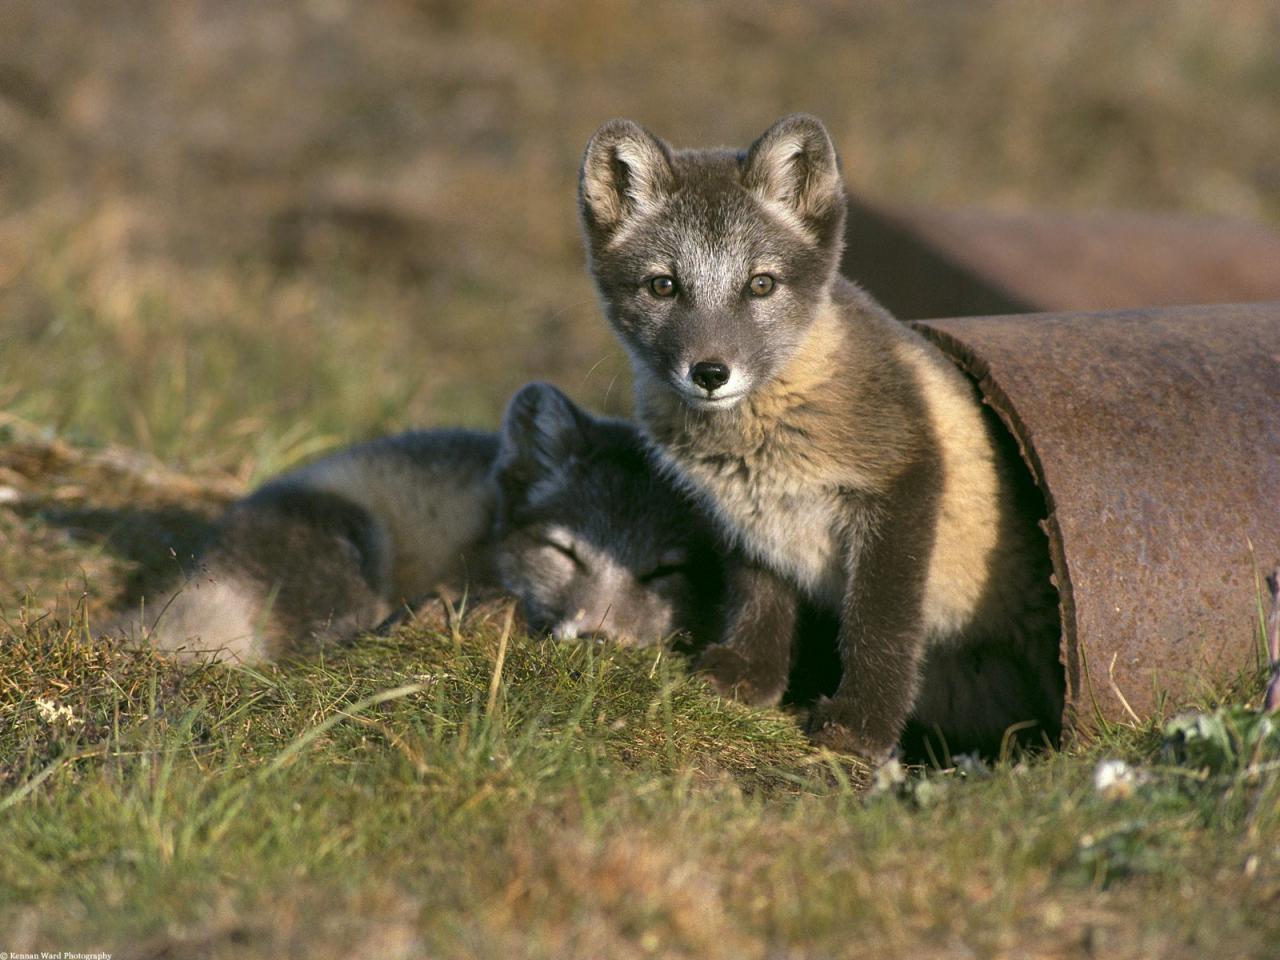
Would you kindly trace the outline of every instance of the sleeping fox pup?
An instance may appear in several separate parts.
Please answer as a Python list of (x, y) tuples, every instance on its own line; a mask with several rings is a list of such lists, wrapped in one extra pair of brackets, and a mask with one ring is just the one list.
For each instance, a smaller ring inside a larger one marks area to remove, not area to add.
[(821, 743), (877, 758), (887, 755), (911, 720), (925, 728), (939, 727), (951, 745), (987, 745), (1012, 725), (1034, 725), (1036, 739), (1058, 736), (1062, 705), (1056, 603), (1035, 490), (969, 382), (942, 354), (838, 273), (846, 202), (837, 157), (827, 130), (813, 117), (795, 114), (776, 123), (747, 150), (674, 150), (632, 121), (604, 124), (587, 146), (580, 177), (580, 204), (593, 276), (610, 322), (633, 361), (638, 417), (671, 476), (698, 497), (748, 562), (731, 568), (730, 605), (722, 642), (706, 650), (700, 664), (720, 691), (754, 703), (774, 703), (786, 688), (800, 599), (838, 615), (841, 674), (832, 697), (819, 699), (810, 719), (812, 736)]
[(519, 599), (530, 628), (566, 638), (589, 634), (634, 643), (651, 643), (680, 629), (696, 630), (711, 610), (704, 598), (716, 595), (720, 565), (711, 530), (682, 495), (654, 469), (638, 431), (626, 422), (592, 416), (548, 384), (527, 385), (509, 403), (499, 434), (456, 430), (414, 431), (354, 446), (282, 476), (228, 509), (199, 558), (196, 575), (117, 623), (115, 629), (175, 652), (251, 662), (351, 638), (447, 583), (479, 593), (505, 589)]

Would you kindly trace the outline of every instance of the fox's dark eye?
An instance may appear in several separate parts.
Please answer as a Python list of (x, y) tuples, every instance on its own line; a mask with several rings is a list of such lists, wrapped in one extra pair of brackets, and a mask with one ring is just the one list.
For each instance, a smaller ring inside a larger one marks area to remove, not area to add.
[(652, 278), (649, 282), (649, 288), (654, 295), (661, 298), (668, 298), (675, 295), (677, 288), (676, 283), (673, 277), (666, 275), (662, 275)]
[(773, 277), (767, 274), (757, 274), (750, 279), (749, 284), (750, 293), (754, 296), (760, 297), (767, 296), (772, 293), (775, 287), (775, 281)]

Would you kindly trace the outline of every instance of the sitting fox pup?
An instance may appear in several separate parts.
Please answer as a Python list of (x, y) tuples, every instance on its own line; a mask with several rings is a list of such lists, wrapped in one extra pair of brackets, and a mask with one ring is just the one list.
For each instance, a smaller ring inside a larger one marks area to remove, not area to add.
[(622, 421), (593, 417), (548, 384), (530, 384), (511, 399), (499, 435), (461, 430), (414, 431), (352, 447), (283, 476), (229, 508), (198, 560), (198, 572), (182, 586), (118, 624), (129, 635), (145, 634), (160, 649), (249, 662), (350, 638), (447, 583), (481, 593), (507, 589), (519, 599), (530, 627), (563, 638), (592, 634), (642, 644), (698, 624), (719, 567), (710, 530), (676, 489), (655, 472), (636, 428)]
[(1062, 681), (1057, 658), (1056, 597), (1049, 579), (1047, 548), (1013, 451), (1003, 450), (971, 384), (942, 354), (838, 274), (846, 202), (837, 157), (825, 127), (814, 118), (797, 114), (779, 121), (747, 150), (674, 150), (632, 121), (611, 121), (598, 130), (586, 149), (580, 177), (580, 202), (593, 276), (610, 322), (629, 353), (635, 372), (638, 417), (672, 475), (698, 496), (750, 562), (731, 572), (729, 621), (722, 643), (707, 649), (700, 664), (720, 691), (757, 704), (775, 703), (787, 687), (799, 597), (838, 614), (842, 673), (832, 698), (819, 700), (811, 718), (811, 734), (821, 743), (878, 759), (895, 746), (909, 718), (959, 741), (990, 742), (1011, 725), (1031, 721), (1050, 739), (1059, 731)]

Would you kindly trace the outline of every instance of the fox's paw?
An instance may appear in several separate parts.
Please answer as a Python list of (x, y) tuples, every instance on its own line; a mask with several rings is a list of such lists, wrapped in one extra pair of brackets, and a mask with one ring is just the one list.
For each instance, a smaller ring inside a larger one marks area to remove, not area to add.
[(727, 645), (715, 645), (705, 650), (698, 661), (697, 670), (706, 676), (711, 686), (720, 696), (757, 706), (777, 705), (785, 691), (787, 676), (778, 677), (779, 671), (769, 664), (761, 664), (747, 658)]
[(826, 697), (821, 697), (812, 709), (807, 727), (808, 736), (815, 745), (826, 748), (838, 753), (858, 755), (877, 765), (889, 758), (896, 744), (896, 738), (885, 736), (870, 736), (863, 732), (855, 730), (839, 719), (833, 701)]

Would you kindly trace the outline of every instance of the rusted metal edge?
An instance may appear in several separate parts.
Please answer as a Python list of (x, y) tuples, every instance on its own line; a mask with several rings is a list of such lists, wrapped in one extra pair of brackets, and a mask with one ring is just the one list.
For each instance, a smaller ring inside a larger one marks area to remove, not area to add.
[(922, 321), (915, 325), (974, 379), (984, 399), (1009, 431), (1045, 500), (1053, 575), (1060, 594), (1068, 725), (1085, 729), (1162, 710), (1166, 696), (1185, 703), (1261, 664), (1258, 630), (1260, 566), (1280, 561), (1280, 302), (1084, 313), (978, 317)]
[(994, 411), (1016, 442), (1023, 461), (1044, 498), (1047, 513), (1042, 525), (1048, 537), (1054, 584), (1058, 592), (1060, 617), (1062, 628), (1062, 659), (1067, 687), (1064, 721), (1064, 730), (1078, 726), (1075, 712), (1082, 693), (1079, 646), (1077, 642), (1075, 611), (1070, 570), (1063, 548), (1063, 535), (1057, 521), (1053, 490), (1046, 481), (1044, 468), (1030, 439), (1027, 427), (986, 362), (961, 339), (948, 331), (933, 327), (927, 321), (913, 324), (938, 346), (976, 383), (985, 403)]

